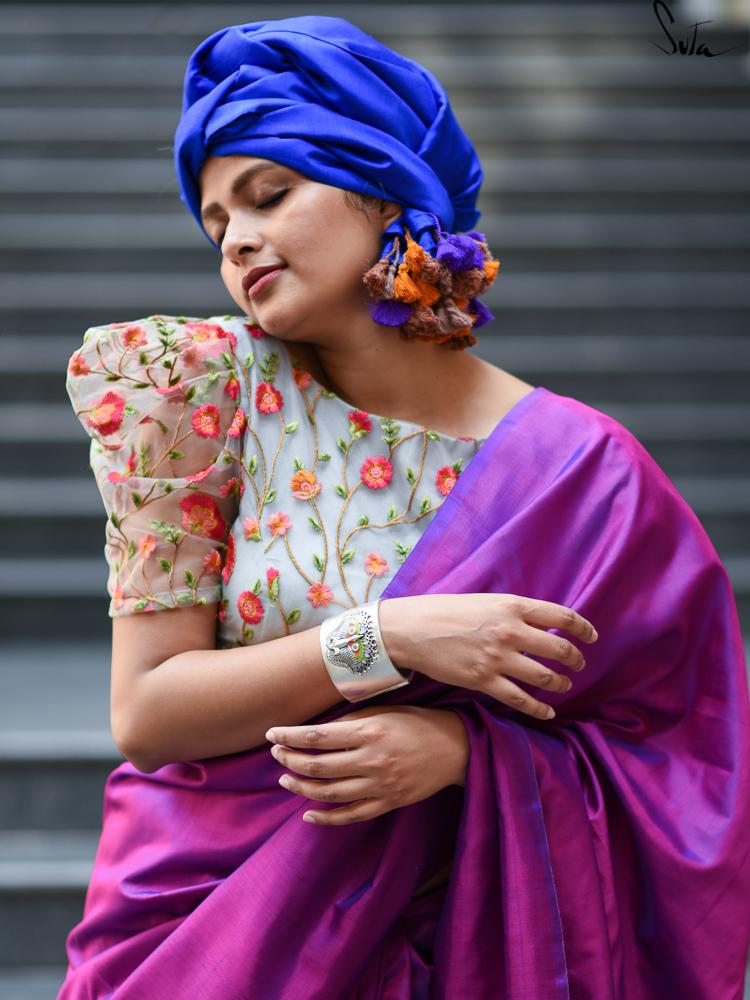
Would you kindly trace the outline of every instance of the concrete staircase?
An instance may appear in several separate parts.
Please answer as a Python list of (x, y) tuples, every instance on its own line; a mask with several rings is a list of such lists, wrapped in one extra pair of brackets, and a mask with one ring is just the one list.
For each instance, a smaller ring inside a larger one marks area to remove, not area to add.
[[(121, 759), (109, 733), (109, 647), (102, 505), (88, 467), (88, 443), (65, 394), (65, 364), (88, 326), (161, 312), (203, 315), (237, 311), (219, 278), (217, 258), (178, 199), (171, 155), (185, 61), (199, 40), (226, 24), (311, 12), (307, 5), (149, 3), (1, 4), (0, 129), (7, 152), (0, 173), (0, 456), (4, 473), (0, 495), (0, 1000), (53, 999), (65, 971), (65, 935), (79, 918), (99, 832), (103, 779)], [(503, 268), (486, 299), (497, 320), (481, 332), (477, 353), (526, 379), (609, 412), (637, 434), (700, 517), (732, 577), (745, 635), (750, 636), (750, 344), (748, 340), (750, 233), (750, 83), (743, 25), (714, 23), (704, 36), (715, 50), (739, 46), (720, 58), (670, 57), (654, 48), (665, 40), (647, 3), (436, 5), (374, 3), (316, 6), (315, 12), (339, 14), (432, 69), (447, 86), (457, 115), (479, 150), (485, 170), (479, 225)], [(683, 29), (697, 19), (674, 2), (670, 8)]]

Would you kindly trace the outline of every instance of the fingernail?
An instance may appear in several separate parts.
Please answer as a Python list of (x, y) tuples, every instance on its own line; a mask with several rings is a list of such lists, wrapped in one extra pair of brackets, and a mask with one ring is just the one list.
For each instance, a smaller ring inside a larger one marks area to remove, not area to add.
[(547, 715), (545, 716), (549, 719), (553, 718), (556, 714), (552, 708), (548, 706), (547, 711)]
[(265, 738), (269, 741), (275, 741), (276, 735), (274, 730), (273, 729), (269, 729), (265, 734)]
[(302, 817), (303, 821), (310, 823), (316, 823), (317, 821), (313, 815), (309, 813), (305, 813)]
[(288, 788), (290, 783), (290, 779), (287, 775), (283, 775), (278, 779), (278, 783), (283, 787)]
[(593, 637), (594, 639), (598, 639), (598, 633), (594, 627), (592, 626), (593, 633)]

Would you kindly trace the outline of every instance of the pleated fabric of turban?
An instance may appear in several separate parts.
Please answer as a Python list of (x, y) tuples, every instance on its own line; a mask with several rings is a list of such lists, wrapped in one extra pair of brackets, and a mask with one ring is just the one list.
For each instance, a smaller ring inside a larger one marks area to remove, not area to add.
[(371, 312), (376, 322), (407, 327), (411, 336), (445, 340), (458, 338), (461, 347), (476, 341), (469, 332), (494, 317), (476, 297), (494, 280), (500, 263), (492, 259), (483, 233), (469, 231), (480, 218), (475, 204), (484, 175), (473, 145), (455, 119), (444, 87), (428, 69), (390, 49), (342, 17), (306, 15), (230, 26), (209, 35), (191, 55), (185, 72), (181, 118), (175, 133), (174, 153), (180, 196), (212, 245), (220, 249), (207, 233), (200, 218), (199, 172), (206, 157), (237, 154), (272, 159), (322, 183), (394, 201), (403, 207), (402, 214), (385, 230), (380, 268), (368, 272), (365, 282), (382, 301)]

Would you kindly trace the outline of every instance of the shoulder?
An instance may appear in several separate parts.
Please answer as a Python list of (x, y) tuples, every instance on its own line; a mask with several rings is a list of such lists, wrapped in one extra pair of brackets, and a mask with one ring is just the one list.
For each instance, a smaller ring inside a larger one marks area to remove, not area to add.
[[(77, 415), (91, 436), (103, 438), (119, 437), (126, 428), (167, 403), (185, 403), (193, 407), (211, 404), (209, 415), (218, 407), (222, 412), (234, 408), (238, 399), (240, 370), (246, 365), (252, 366), (254, 358), (243, 356), (243, 317), (220, 317), (198, 318), (159, 314), (87, 328), (81, 342), (68, 361), (66, 387)], [(180, 407), (162, 409), (165, 418), (177, 413)]]

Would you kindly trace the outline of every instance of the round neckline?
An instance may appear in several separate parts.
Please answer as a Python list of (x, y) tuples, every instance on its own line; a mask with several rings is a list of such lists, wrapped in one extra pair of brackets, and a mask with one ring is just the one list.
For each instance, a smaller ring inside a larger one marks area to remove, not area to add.
[[(393, 416), (386, 416), (369, 411), (364, 411), (374, 421), (390, 420), (397, 424), (422, 432), (429, 432), (438, 435), (440, 440), (454, 444), (464, 444), (468, 445), (474, 442), (481, 444), (488, 440), (489, 436), (479, 437), (468, 436), (458, 437), (449, 435), (429, 426)], [(309, 370), (300, 365), (301, 370), (305, 371), (311, 380), (311, 385), (327, 394), (323, 397), (333, 401), (349, 410), (357, 410), (358, 408), (324, 386), (315, 378)], [(291, 371), (294, 366), (294, 359), (291, 351), (283, 340), (266, 334), (266, 338), (278, 343)]]

